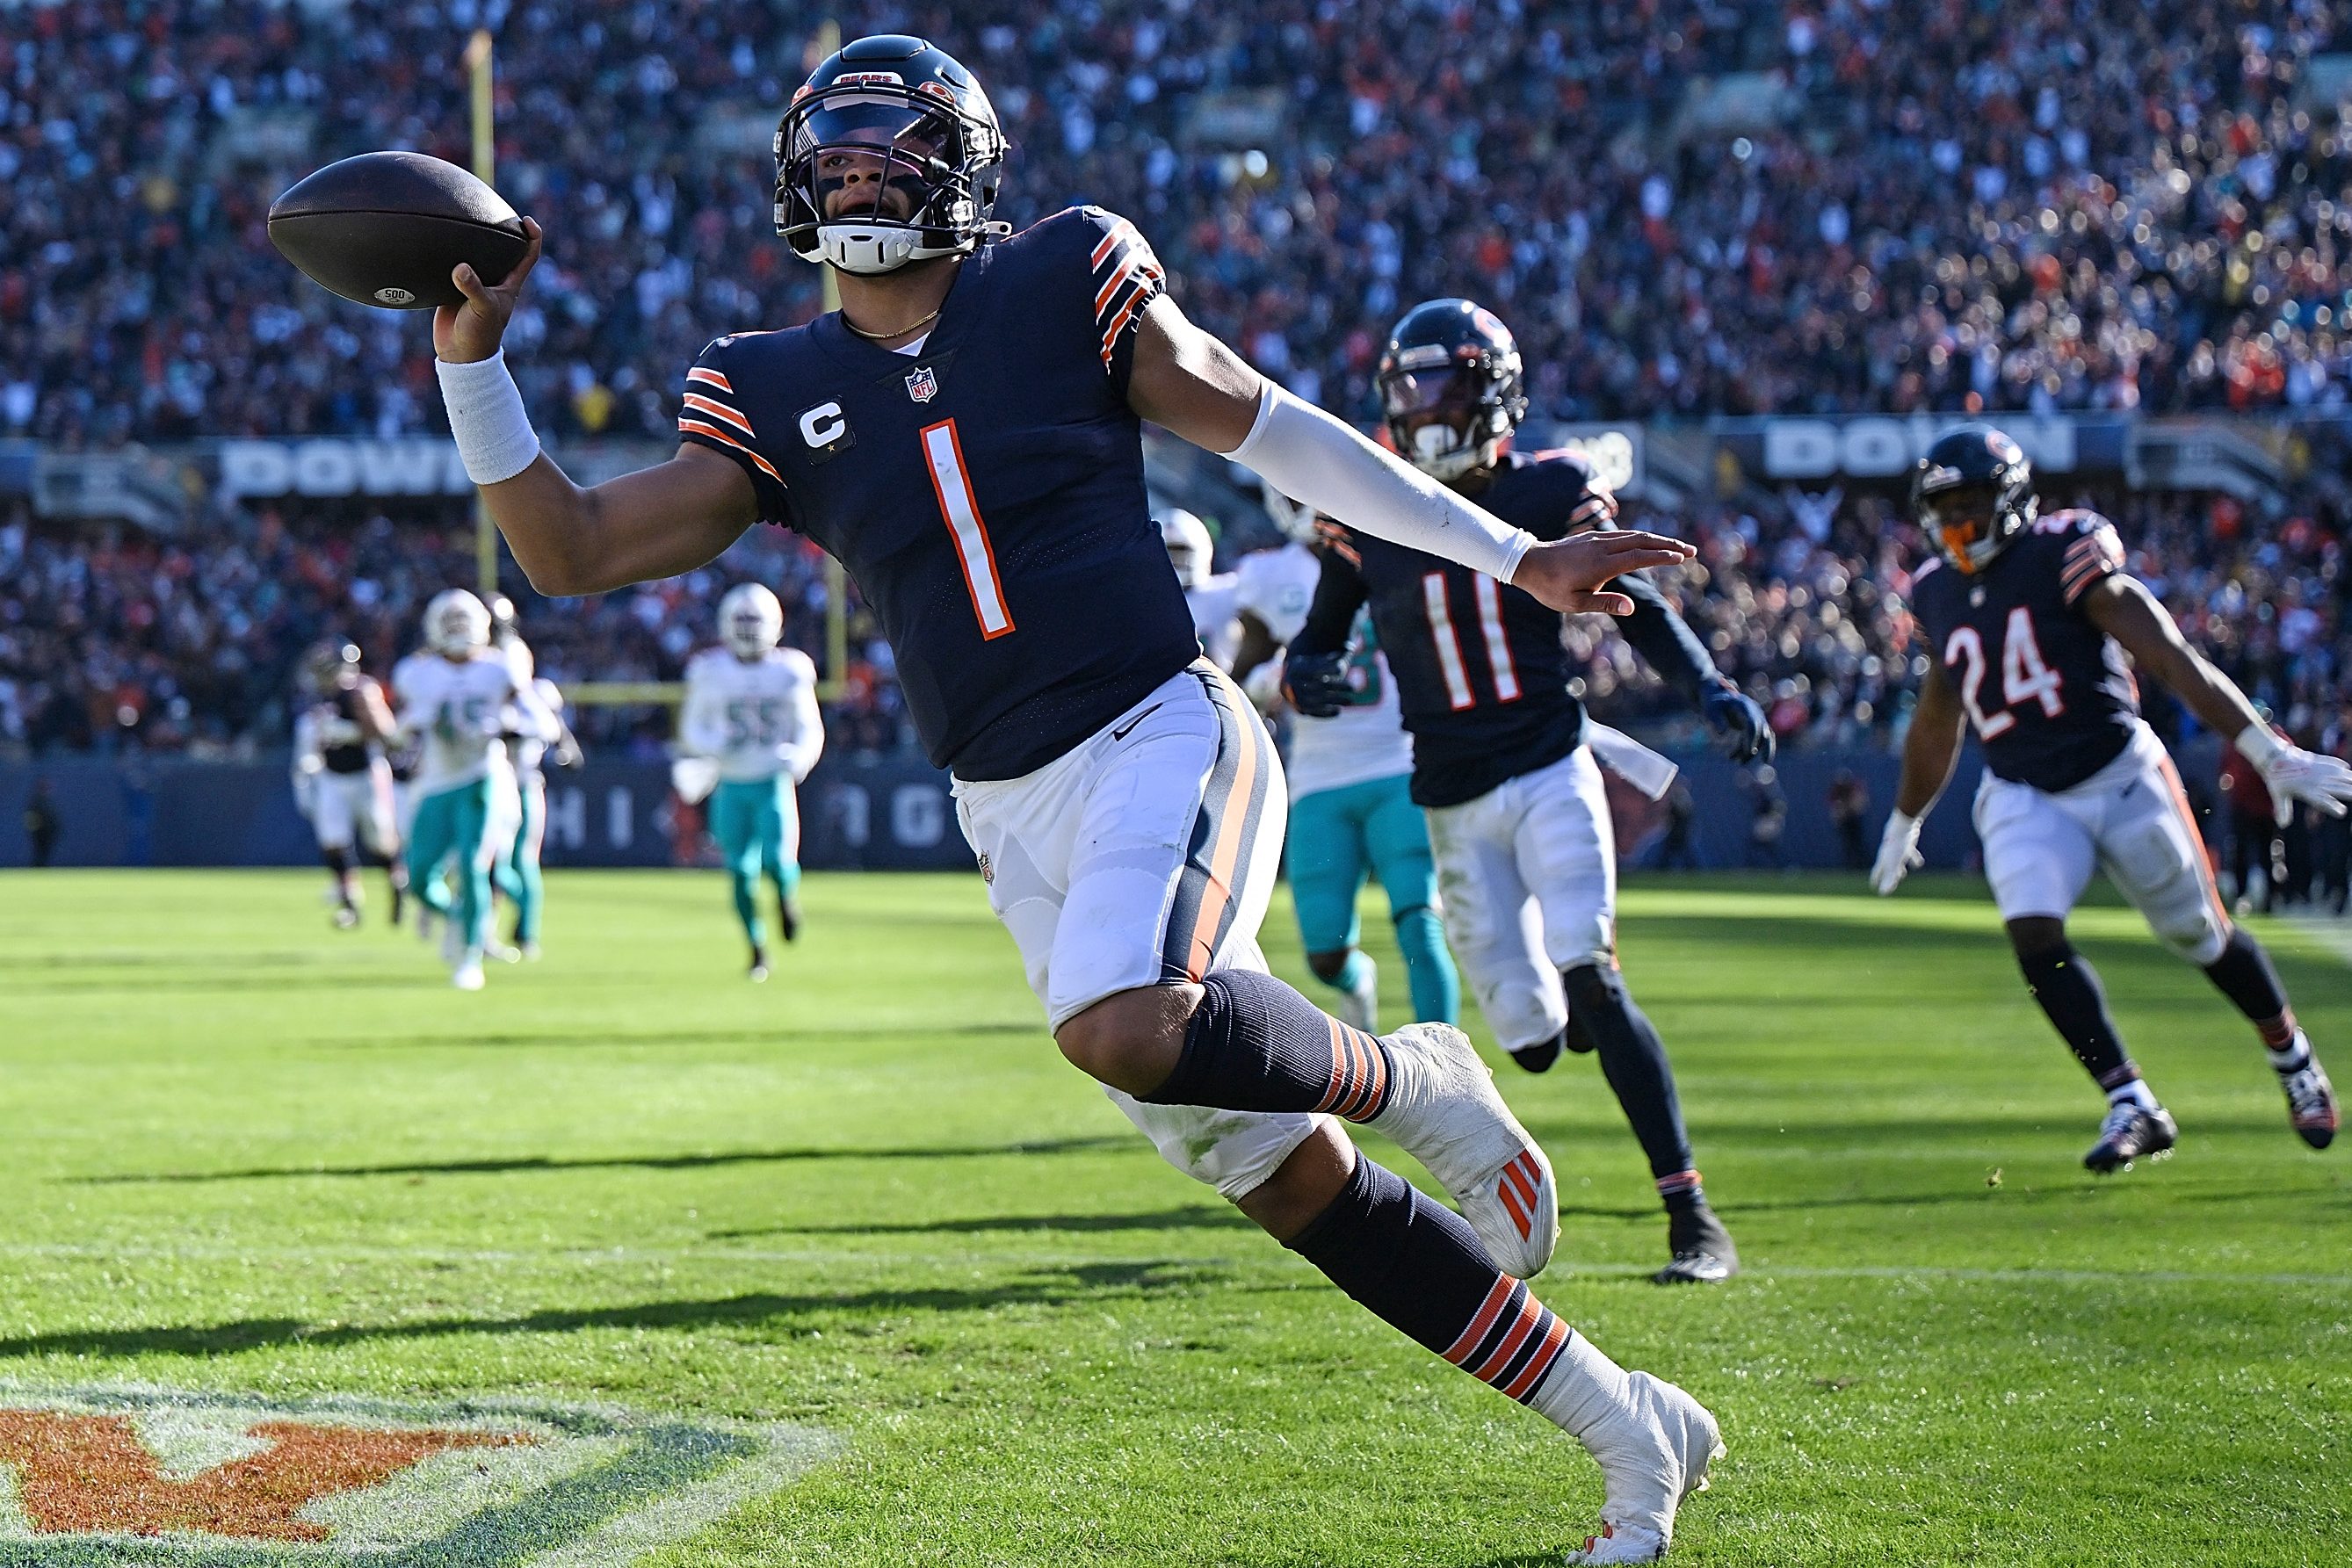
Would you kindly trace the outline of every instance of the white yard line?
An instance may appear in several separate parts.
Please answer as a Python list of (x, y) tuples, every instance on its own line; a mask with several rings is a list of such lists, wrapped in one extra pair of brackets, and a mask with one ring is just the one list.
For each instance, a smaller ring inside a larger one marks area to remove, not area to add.
[(843, 1441), (834, 1434), (809, 1427), (776, 1426), (756, 1429), (762, 1444), (759, 1453), (709, 1479), (610, 1521), (586, 1537), (528, 1560), (527, 1568), (621, 1568), (658, 1549), (673, 1544), (718, 1521), (745, 1503), (783, 1489), (809, 1469), (839, 1451)]

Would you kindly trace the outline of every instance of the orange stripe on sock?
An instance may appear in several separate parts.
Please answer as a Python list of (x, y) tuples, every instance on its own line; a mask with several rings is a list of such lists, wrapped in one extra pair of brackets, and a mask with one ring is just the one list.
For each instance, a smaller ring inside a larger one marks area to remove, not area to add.
[(1540, 1346), (1528, 1366), (1502, 1392), (1516, 1401), (1532, 1390), (1557, 1359), (1570, 1332), (1565, 1322), (1554, 1316)]
[(1522, 1308), (1518, 1319), (1493, 1354), (1484, 1359), (1473, 1375), (1490, 1382), (1507, 1367), (1518, 1350), (1530, 1337), (1543, 1311), (1530, 1294), (1522, 1298)]
[(1496, 1281), (1467, 1327), (1453, 1344), (1440, 1354), (1451, 1363), (1460, 1366), (1487, 1333), (1518, 1282), (1510, 1277), (1498, 1274)]

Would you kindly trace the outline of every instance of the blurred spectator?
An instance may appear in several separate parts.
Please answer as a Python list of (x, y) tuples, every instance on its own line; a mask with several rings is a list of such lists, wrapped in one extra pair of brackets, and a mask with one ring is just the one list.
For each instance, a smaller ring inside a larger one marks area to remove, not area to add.
[(45, 775), (35, 778), (23, 815), (23, 822), (29, 848), (30, 862), (34, 867), (47, 867), (52, 860), (61, 826), (49, 779)]
[(1851, 768), (1840, 768), (1834, 775), (1826, 794), (1830, 815), (1838, 835), (1843, 864), (1850, 871), (1868, 870), (1873, 859), (1865, 825), (1870, 799), (1866, 785)]

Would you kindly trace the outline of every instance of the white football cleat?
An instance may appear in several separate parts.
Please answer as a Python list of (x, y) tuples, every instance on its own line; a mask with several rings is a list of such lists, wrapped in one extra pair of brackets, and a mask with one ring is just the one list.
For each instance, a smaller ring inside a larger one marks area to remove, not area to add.
[(1356, 988), (1343, 993), (1333, 1011), (1342, 1021), (1368, 1033), (1378, 1034), (1377, 967), (1368, 956), (1364, 961), (1362, 983)]
[(485, 988), (485, 976), (480, 957), (469, 955), (453, 969), (451, 983), (456, 988), (466, 991), (478, 991)]
[(1384, 1109), (1367, 1124), (1389, 1136), (1422, 1163), (1451, 1196), (1501, 1270), (1518, 1279), (1531, 1279), (1549, 1262), (1559, 1237), (1557, 1190), (1549, 1161), (1508, 1108), (1493, 1084), (1491, 1072), (1463, 1031), (1443, 1023), (1418, 1023), (1382, 1037), (1394, 1070)]
[(1716, 1419), (1698, 1401), (1677, 1386), (1639, 1371), (1627, 1374), (1627, 1408), (1615, 1419), (1584, 1435), (1582, 1441), (1603, 1470), (1602, 1531), (1566, 1558), (1570, 1564), (1643, 1563), (1661, 1560), (1670, 1544), (1676, 1511), (1685, 1497), (1708, 1487), (1707, 1467), (1726, 1451)]
[(500, 943), (493, 936), (484, 949), (486, 957), (504, 964), (517, 964), (522, 961), (524, 954), (520, 948)]

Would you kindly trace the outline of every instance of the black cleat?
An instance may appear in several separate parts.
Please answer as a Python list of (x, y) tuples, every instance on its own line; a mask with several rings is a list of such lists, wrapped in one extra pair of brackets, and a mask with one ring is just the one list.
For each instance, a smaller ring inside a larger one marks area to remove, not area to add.
[(1669, 1211), (1671, 1262), (1652, 1277), (1658, 1284), (1712, 1283), (1726, 1281), (1739, 1270), (1736, 1247), (1727, 1228), (1710, 1207), (1703, 1203)]
[(2279, 1076), (2287, 1100), (2292, 1127), (2306, 1145), (2315, 1149), (2328, 1148), (2340, 1126), (2339, 1109), (2329, 1080), (2314, 1055), (2302, 1069)]
[(1555, 1036), (1547, 1040), (1508, 1051), (1507, 1054), (1518, 1067), (1530, 1073), (1542, 1073), (1550, 1069), (1561, 1054), (1562, 1037)]
[(785, 899), (779, 902), (779, 927), (783, 939), (789, 943), (797, 941), (802, 923), (800, 909), (795, 899)]
[(2178, 1129), (2174, 1119), (2161, 1107), (2147, 1109), (2128, 1101), (2113, 1105), (2103, 1126), (2099, 1140), (2083, 1158), (2085, 1168), (2105, 1175), (2129, 1168), (2135, 1160), (2144, 1157), (2153, 1159), (2167, 1156), (2177, 1144)]

